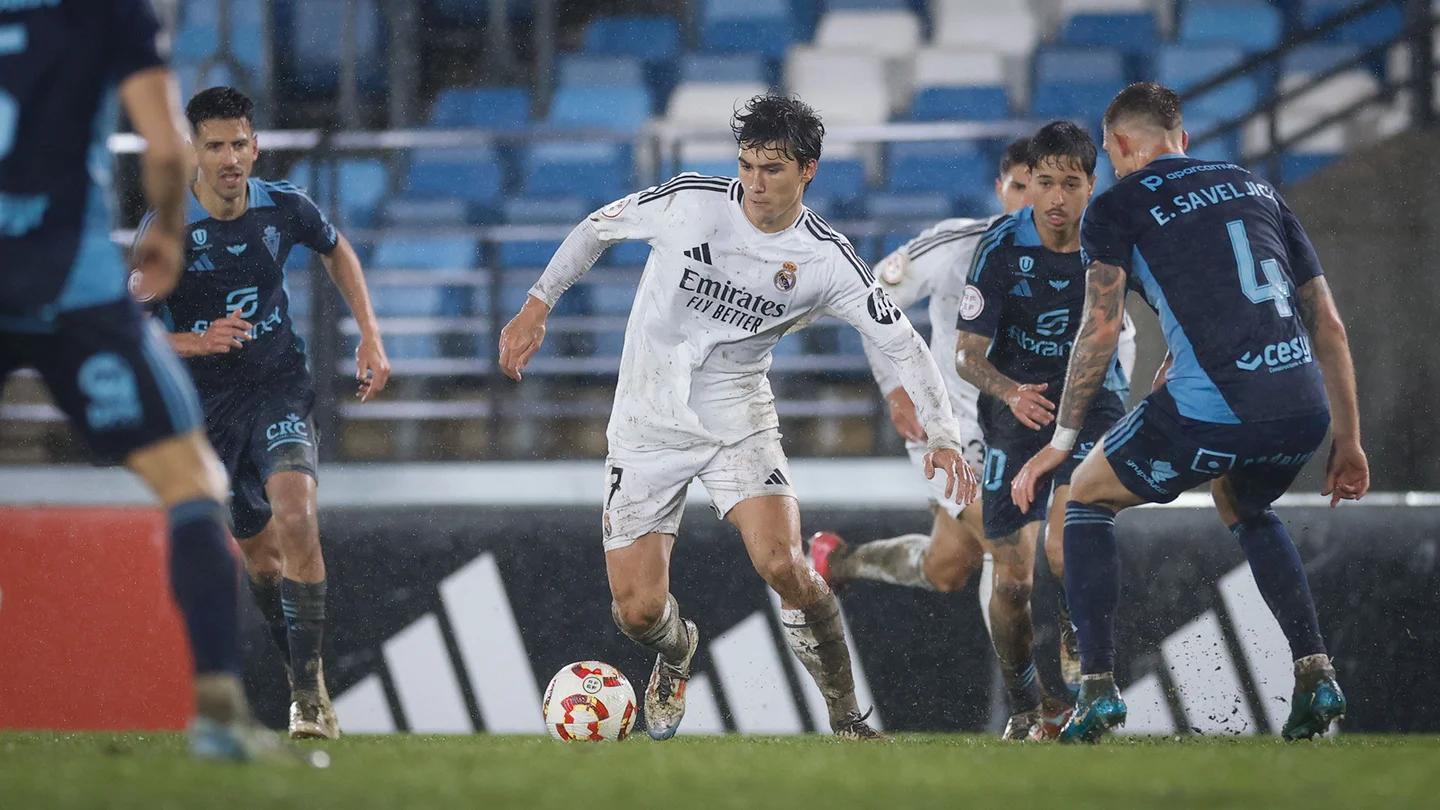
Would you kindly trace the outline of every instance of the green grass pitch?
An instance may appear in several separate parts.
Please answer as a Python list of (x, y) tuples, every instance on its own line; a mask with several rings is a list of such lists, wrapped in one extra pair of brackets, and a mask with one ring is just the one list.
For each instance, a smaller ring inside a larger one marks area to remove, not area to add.
[(294, 766), (244, 766), (190, 762), (178, 734), (65, 734), (0, 732), (0, 807), (9, 810), (88, 808), (205, 810), (467, 808), (599, 810), (603, 808), (784, 808), (1042, 808), (1157, 808), (1434, 807), (1440, 794), (1440, 738), (1349, 735), (1300, 745), (1253, 738), (1112, 739), (1092, 747), (1002, 743), (994, 738), (962, 735), (902, 735), (894, 745), (846, 743), (819, 736), (680, 738), (659, 745), (642, 738), (619, 744), (566, 744), (539, 737), (452, 736), (358, 736), (322, 745), (333, 760), (327, 771)]

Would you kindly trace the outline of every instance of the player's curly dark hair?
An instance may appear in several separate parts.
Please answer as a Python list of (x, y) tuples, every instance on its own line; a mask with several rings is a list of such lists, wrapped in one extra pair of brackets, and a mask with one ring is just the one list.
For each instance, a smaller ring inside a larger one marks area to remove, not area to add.
[(741, 148), (777, 147), (803, 167), (820, 158), (825, 128), (818, 114), (808, 105), (796, 97), (781, 95), (772, 91), (752, 98), (733, 116), (732, 131)]
[(1130, 85), (1121, 91), (1108, 106), (1103, 118), (1103, 124), (1106, 129), (1111, 129), (1119, 122), (1132, 119), (1169, 131), (1178, 129), (1183, 125), (1182, 102), (1174, 90), (1153, 82), (1138, 82)]
[(218, 86), (206, 89), (195, 94), (188, 103), (186, 109), (186, 116), (192, 128), (198, 129), (200, 123), (213, 120), (244, 119), (253, 129), (254, 115), (254, 102), (243, 93), (232, 87)]
[(1087, 176), (1095, 173), (1098, 155), (1094, 141), (1084, 129), (1069, 121), (1055, 121), (1041, 128), (1030, 140), (1027, 163), (1033, 172), (1044, 161), (1055, 161), (1063, 164), (1068, 161), (1073, 161), (1081, 167)]
[(1011, 142), (1003, 152), (999, 164), (999, 177), (1003, 177), (1016, 165), (1028, 165), (1031, 138), (1023, 137)]

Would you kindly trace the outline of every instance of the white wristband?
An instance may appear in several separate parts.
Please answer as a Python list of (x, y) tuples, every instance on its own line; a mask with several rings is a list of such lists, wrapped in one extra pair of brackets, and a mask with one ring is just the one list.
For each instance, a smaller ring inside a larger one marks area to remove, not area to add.
[(1073, 449), (1078, 438), (1079, 429), (1065, 428), (1057, 425), (1049, 445), (1056, 449), (1067, 452)]

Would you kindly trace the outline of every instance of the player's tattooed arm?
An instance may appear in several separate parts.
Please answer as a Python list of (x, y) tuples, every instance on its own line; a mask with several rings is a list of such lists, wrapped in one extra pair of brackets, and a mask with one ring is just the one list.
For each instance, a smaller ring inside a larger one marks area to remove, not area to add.
[(987, 355), (992, 339), (979, 334), (960, 331), (956, 342), (956, 367), (960, 376), (983, 392), (1004, 401), (1018, 420), (1031, 430), (1040, 430), (1053, 421), (1055, 405), (1042, 395), (1048, 384), (1020, 384), (998, 370), (990, 361)]
[(1298, 304), (1302, 321), (1309, 334), (1315, 354), (1320, 364), (1331, 407), (1332, 445), (1327, 465), (1326, 483), (1322, 494), (1330, 496), (1332, 508), (1341, 500), (1358, 500), (1367, 493), (1370, 483), (1368, 460), (1361, 446), (1357, 390), (1354, 368), (1345, 328), (1324, 276), (1316, 276), (1297, 289)]
[(1069, 363), (1065, 390), (1060, 404), (1059, 423), (1063, 428), (1079, 429), (1114, 360), (1124, 316), (1124, 301), (1126, 293), (1126, 273), (1121, 268), (1100, 262), (1092, 262), (1087, 269), (1087, 287), (1084, 311)]

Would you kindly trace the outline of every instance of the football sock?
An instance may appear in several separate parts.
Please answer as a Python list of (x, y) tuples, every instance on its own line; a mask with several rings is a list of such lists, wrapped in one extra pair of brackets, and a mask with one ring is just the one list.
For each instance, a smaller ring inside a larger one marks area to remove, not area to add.
[(237, 564), (231, 553), (221, 504), (214, 500), (201, 498), (176, 504), (169, 511), (170, 537), (170, 572), (172, 589), (186, 625), (197, 675), (238, 675), (240, 668), (238, 633), (238, 585)]
[(287, 625), (293, 690), (318, 690), (319, 677), (325, 618), (326, 582), (306, 583), (284, 578), (281, 584), (281, 603)]
[(1120, 595), (1120, 562), (1114, 523), (1115, 514), (1106, 508), (1071, 500), (1067, 505), (1064, 533), (1065, 573), (1064, 589), (1079, 643), (1083, 673), (1088, 675), (1111, 672), (1114, 668), (1114, 619)]
[(786, 641), (814, 680), (826, 702), (832, 728), (836, 728), (851, 713), (858, 713), (850, 656), (841, 618), (839, 602), (833, 593), (828, 592), (821, 600), (802, 609), (781, 609), (781, 620)]
[(992, 642), (1001, 666), (1002, 675), (1010, 701), (1012, 713), (1029, 711), (1039, 706), (1041, 701), (1040, 688), (1033, 660), (1033, 627), (1030, 603), (1031, 586), (997, 581), (991, 596), (990, 613)]
[(936, 590), (924, 573), (925, 559), (932, 542), (930, 535), (907, 534), (898, 537), (870, 542), (858, 546), (839, 559), (832, 559), (831, 571), (838, 580), (866, 579), (907, 587)]
[(1271, 510), (1267, 509), (1259, 515), (1234, 524), (1231, 529), (1248, 560), (1258, 588), (1287, 638), (1294, 660), (1325, 653), (1315, 608), (1304, 567), (1297, 550), (1282, 522)]
[(688, 630), (681, 616), (678, 603), (672, 595), (667, 595), (667, 602), (660, 618), (653, 627), (646, 629), (634, 629), (629, 627), (622, 621), (618, 603), (612, 602), (612, 618), (617, 627), (630, 639), (652, 650), (664, 658), (667, 662), (678, 665), (683, 662), (689, 650), (690, 640)]
[(281, 580), (279, 576), (262, 575), (259, 579), (252, 577), (248, 578), (251, 593), (264, 618), (271, 637), (285, 662), (289, 666), (289, 653), (288, 630), (281, 602)]

